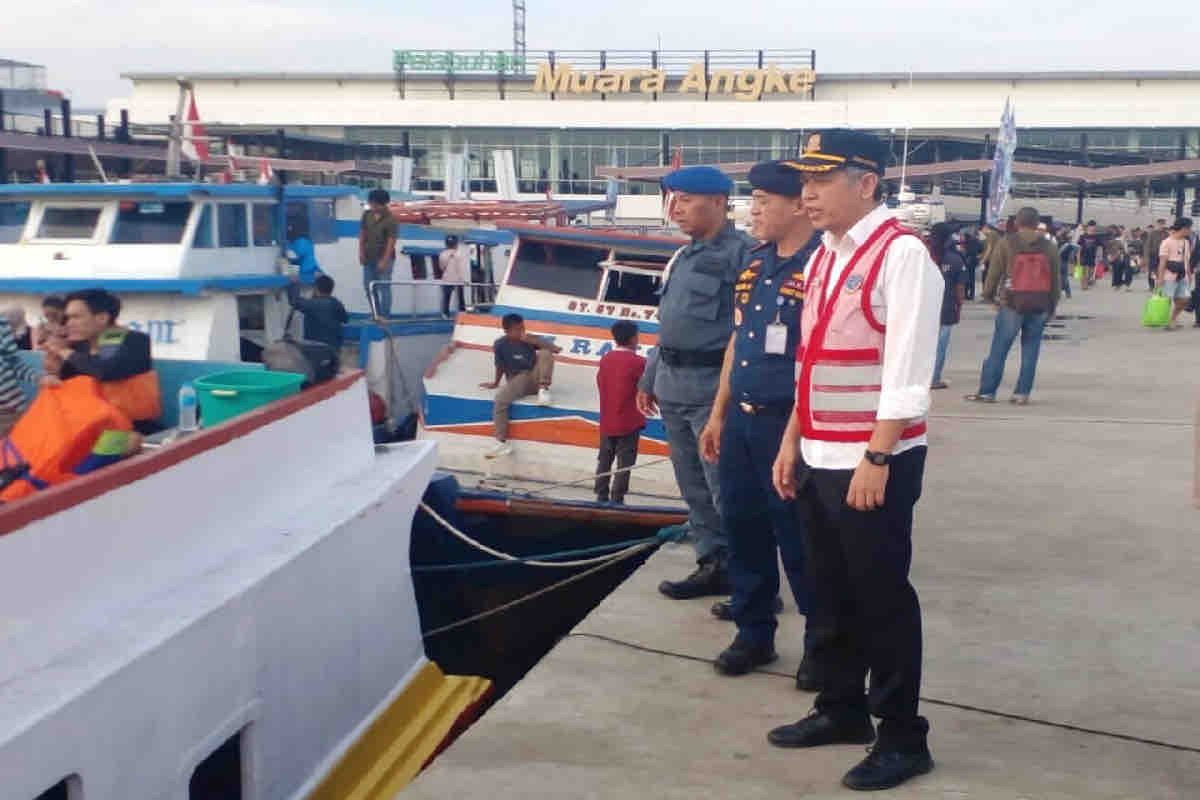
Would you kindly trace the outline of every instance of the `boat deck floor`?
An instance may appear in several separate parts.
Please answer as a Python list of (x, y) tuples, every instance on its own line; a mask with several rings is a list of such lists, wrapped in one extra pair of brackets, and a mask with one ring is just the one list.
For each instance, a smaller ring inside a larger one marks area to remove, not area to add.
[[(1106, 284), (1067, 303), (1064, 312), (1093, 319), (1067, 319), (1044, 346), (1033, 405), (972, 406), (960, 397), (973, 389), (990, 338), (991, 313), (969, 305), (952, 343), (948, 375), (955, 389), (937, 394), (925, 494), (917, 509), (913, 578), (924, 608), (925, 662), (922, 712), (931, 720), (935, 771), (890, 793), (890, 797), (947, 800), (1177, 800), (1200, 797), (1200, 658), (1195, 585), (1200, 556), (1192, 497), (1195, 371), (1184, 366), (1200, 346), (1200, 330), (1146, 331), (1137, 327), (1145, 291), (1115, 294)], [(682, 577), (693, 565), (686, 545), (663, 548), (608, 598), (404, 792), (404, 798), (710, 798), (853, 797), (838, 781), (864, 750), (853, 746), (787, 752), (768, 745), (766, 731), (807, 714), (813, 695), (795, 691), (791, 677), (801, 655), (802, 620), (788, 601), (776, 640), (781, 659), (763, 672), (739, 678), (719, 677), (708, 662), (733, 638), (733, 627), (708, 615), (710, 600), (670, 601), (655, 591), (660, 579)], [(1005, 388), (1016, 376), (1014, 352)]]

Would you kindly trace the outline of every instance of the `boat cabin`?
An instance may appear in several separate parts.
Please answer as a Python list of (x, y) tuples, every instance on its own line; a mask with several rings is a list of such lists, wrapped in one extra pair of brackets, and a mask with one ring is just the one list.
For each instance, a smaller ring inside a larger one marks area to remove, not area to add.
[(31, 320), (39, 319), (41, 297), (89, 287), (106, 288), (123, 298), (122, 324), (150, 334), (156, 357), (228, 361), (242, 359), (258, 347), (282, 336), (288, 308), (282, 289), (289, 283), (279, 265), (290, 235), (309, 235), (320, 267), (340, 284), (338, 294), (351, 311), (366, 312), (356, 242), (361, 204), (354, 187), (320, 186), (215, 185), (194, 183), (158, 184), (61, 184), (0, 186), (0, 306), (23, 307)]

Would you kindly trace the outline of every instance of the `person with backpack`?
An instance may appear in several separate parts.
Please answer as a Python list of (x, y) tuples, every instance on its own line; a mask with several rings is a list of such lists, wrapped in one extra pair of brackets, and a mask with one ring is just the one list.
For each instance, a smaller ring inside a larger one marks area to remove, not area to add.
[(1021, 337), (1021, 363), (1018, 381), (1010, 402), (1020, 405), (1027, 405), (1033, 385), (1044, 327), (1054, 312), (1061, 289), (1057, 248), (1037, 230), (1039, 218), (1036, 208), (1024, 207), (1016, 215), (1017, 231), (1004, 237), (993, 249), (988, 267), (988, 278), (982, 295), (985, 300), (997, 303), (998, 309), (990, 352), (982, 367), (979, 391), (964, 398), (973, 402), (993, 403), (1002, 378), (1008, 353), (1018, 333)]

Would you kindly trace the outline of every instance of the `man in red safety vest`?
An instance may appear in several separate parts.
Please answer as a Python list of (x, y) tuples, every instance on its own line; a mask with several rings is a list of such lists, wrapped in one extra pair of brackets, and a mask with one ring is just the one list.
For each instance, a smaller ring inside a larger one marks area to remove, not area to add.
[[(917, 595), (908, 578), (914, 505), (920, 495), (926, 452), (926, 426), (944, 280), (920, 239), (899, 225), (881, 201), (889, 147), (880, 138), (857, 131), (831, 130), (811, 136), (795, 165), (806, 174), (803, 198), (813, 226), (824, 231), (822, 243), (808, 264), (797, 361), (796, 409), (789, 422), (772, 475), (777, 492), (794, 503), (802, 528), (808, 532), (812, 602), (807, 653), (820, 688), (813, 713), (798, 722), (772, 730), (768, 740), (782, 748), (876, 741), (869, 755), (843, 777), (844, 786), (861, 790), (890, 788), (933, 768), (926, 740), (929, 724), (918, 712), (921, 660), (921, 618)], [(870, 716), (880, 718), (877, 740)], [(869, 672), (870, 696), (863, 689)]]

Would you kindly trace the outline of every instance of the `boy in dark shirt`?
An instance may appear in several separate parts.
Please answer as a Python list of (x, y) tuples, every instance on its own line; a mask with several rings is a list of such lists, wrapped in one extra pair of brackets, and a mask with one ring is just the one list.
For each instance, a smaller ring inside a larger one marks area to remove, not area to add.
[(491, 458), (512, 454), (512, 448), (508, 443), (509, 411), (513, 402), (522, 397), (537, 393), (539, 405), (551, 405), (550, 392), (554, 362), (552, 354), (560, 352), (560, 348), (538, 337), (525, 334), (524, 319), (518, 314), (510, 313), (502, 318), (503, 335), (493, 343), (495, 376), (493, 381), (481, 383), (480, 388), (495, 389), (500, 388), (501, 377), (505, 378), (504, 386), (495, 394), (493, 418), (497, 444), (484, 457)]
[(326, 343), (337, 353), (341, 347), (343, 338), (342, 327), (348, 320), (348, 314), (342, 303), (333, 296), (335, 281), (327, 275), (319, 275), (314, 282), (314, 293), (312, 298), (306, 299), (300, 296), (300, 283), (293, 281), (288, 287), (288, 298), (290, 305), (304, 315), (303, 333), (305, 339)]
[[(645, 424), (645, 417), (638, 411), (636, 403), (637, 385), (645, 369), (646, 359), (637, 354), (638, 340), (638, 328), (632, 321), (622, 320), (613, 324), (611, 331), (616, 347), (601, 358), (597, 372), (600, 413), (600, 443), (596, 477), (594, 489), (599, 502), (623, 503), (627, 492), (630, 478), (629, 470), (636, 461), (640, 433)], [(609, 476), (615, 456), (619, 472), (614, 476)]]

